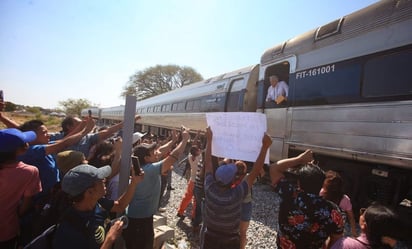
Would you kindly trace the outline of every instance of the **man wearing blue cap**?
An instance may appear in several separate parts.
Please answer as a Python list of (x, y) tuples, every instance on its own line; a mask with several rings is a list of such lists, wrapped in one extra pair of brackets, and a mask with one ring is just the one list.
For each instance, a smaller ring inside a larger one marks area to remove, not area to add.
[(19, 216), (22, 216), (31, 206), (33, 196), (40, 192), (42, 189), (39, 176), (39, 172), (37, 168), (17, 160), (18, 156), (25, 153), (29, 147), (28, 143), (36, 139), (36, 135), (33, 131), (23, 132), (14, 128), (0, 130), (0, 212), (2, 215), (0, 222), (0, 248), (8, 249), (12, 249), (16, 248), (18, 232), (19, 232)]
[(263, 166), (266, 153), (272, 142), (270, 136), (265, 133), (262, 139), (262, 146), (259, 154), (255, 162), (247, 180), (243, 181), (235, 187), (231, 188), (237, 172), (237, 166), (234, 164), (223, 165), (218, 168), (215, 173), (215, 179), (213, 175), (212, 158), (211, 154), (212, 132), (209, 126), (206, 131), (207, 145), (205, 155), (205, 187), (204, 185), (205, 194), (204, 225), (201, 232), (201, 249), (217, 248), (228, 249), (240, 249), (240, 239), (239, 228), (241, 216), (241, 203), (248, 193), (248, 189), (251, 188), (256, 178), (259, 174)]
[(110, 228), (108, 225), (109, 212), (123, 212), (132, 198), (137, 185), (144, 178), (144, 174), (133, 176), (129, 185), (126, 191), (117, 201), (109, 200), (103, 197), (106, 193), (105, 180), (111, 173), (111, 166), (105, 166), (98, 168), (87, 164), (83, 164), (73, 168), (67, 172), (62, 181), (62, 190), (69, 195), (73, 205), (63, 214), (62, 221), (56, 231), (53, 242), (53, 248), (65, 249), (74, 248), (83, 248), (87, 249), (102, 248), (111, 248), (117, 238), (121, 235), (123, 223), (122, 221), (114, 222)]

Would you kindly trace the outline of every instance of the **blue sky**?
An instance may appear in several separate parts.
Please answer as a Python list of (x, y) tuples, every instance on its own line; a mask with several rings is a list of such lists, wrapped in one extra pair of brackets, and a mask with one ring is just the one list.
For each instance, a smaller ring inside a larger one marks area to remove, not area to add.
[(18, 104), (51, 108), (58, 107), (58, 102), (70, 98), (84, 98), (101, 107), (115, 106), (125, 103), (120, 94), (130, 76), (136, 72), (155, 65), (173, 64), (194, 67), (204, 78), (208, 78), (254, 64), (258, 64), (261, 56), (265, 50), (296, 36), (374, 3), (377, 0), (298, 0), (292, 1), (258, 0), (120, 0), (0, 0), (0, 87), (4, 92), (5, 100)]

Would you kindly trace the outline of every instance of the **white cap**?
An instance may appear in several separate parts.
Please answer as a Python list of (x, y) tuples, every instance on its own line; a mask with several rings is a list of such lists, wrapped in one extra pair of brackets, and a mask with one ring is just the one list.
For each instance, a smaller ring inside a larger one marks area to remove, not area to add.
[(132, 138), (133, 143), (132, 141), (133, 144), (140, 140), (141, 140), (141, 138), (147, 134), (147, 132), (145, 133), (135, 132), (133, 135), (133, 140)]

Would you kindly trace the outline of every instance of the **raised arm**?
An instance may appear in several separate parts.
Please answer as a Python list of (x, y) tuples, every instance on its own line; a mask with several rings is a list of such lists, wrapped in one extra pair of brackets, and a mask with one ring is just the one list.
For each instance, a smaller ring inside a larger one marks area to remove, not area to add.
[(289, 168), (295, 167), (299, 165), (307, 163), (313, 161), (313, 155), (312, 151), (308, 149), (306, 151), (295, 157), (280, 160), (270, 166), (270, 174), (271, 182), (272, 184), (276, 184), (284, 175), (283, 173)]
[(79, 142), (82, 137), (86, 135), (92, 130), (95, 125), (95, 123), (93, 119), (89, 118), (81, 122), (86, 122), (86, 124), (85, 128), (81, 131), (75, 134), (68, 136), (67, 136), (62, 139), (56, 141), (56, 143), (50, 144), (47, 145), (45, 151), (46, 149), (46, 154), (56, 154), (60, 152), (66, 148), (66, 147), (70, 146)]
[(116, 175), (120, 172), (121, 161), (121, 157), (122, 139), (120, 136), (114, 143), (114, 157), (111, 165), (112, 171), (111, 175), (108, 177), (109, 179)]
[(171, 140), (166, 143), (165, 144), (161, 146), (157, 149), (159, 153), (158, 156), (163, 159), (166, 154), (171, 151), (171, 150), (173, 146), (177, 141), (177, 135), (176, 130), (172, 130), (171, 139)]
[(0, 121), (5, 124), (7, 128), (14, 128), (18, 129), (19, 128), (19, 124), (13, 120), (7, 117), (1, 112), (0, 113)]
[(255, 180), (260, 173), (263, 167), (267, 151), (271, 145), (272, 143), (271, 137), (267, 134), (265, 133), (262, 139), (262, 144), (261, 149), (257, 158), (250, 173), (248, 179), (247, 177), (247, 182), (250, 188), (252, 186)]
[(188, 140), (189, 138), (189, 134), (187, 130), (185, 128), (182, 132), (182, 139), (180, 143), (177, 146), (164, 160), (162, 167), (162, 174), (166, 174), (170, 169), (173, 164), (177, 161), (178, 161), (180, 155), (181, 155), (185, 148)]
[(136, 175), (134, 171), (133, 167), (131, 167), (132, 173), (130, 184), (127, 187), (126, 191), (115, 201), (113, 206), (111, 210), (109, 211), (119, 213), (123, 212), (128, 205), (132, 199), (137, 186), (144, 178), (144, 172), (142, 171), (140, 175)]
[(204, 162), (204, 168), (205, 166), (204, 172), (206, 176), (208, 173), (212, 173), (213, 175), (212, 157), (211, 155), (212, 143), (213, 134), (211, 129), (212, 128), (208, 127), (206, 129), (206, 140), (207, 138), (206, 146)]
[[(123, 125), (123, 121), (119, 123), (112, 126), (105, 130), (103, 130), (98, 133), (99, 141), (102, 141), (110, 137), (116, 132), (117, 132), (122, 129)], [(135, 118), (135, 122), (137, 122), (141, 117), (140, 115), (136, 115)]]

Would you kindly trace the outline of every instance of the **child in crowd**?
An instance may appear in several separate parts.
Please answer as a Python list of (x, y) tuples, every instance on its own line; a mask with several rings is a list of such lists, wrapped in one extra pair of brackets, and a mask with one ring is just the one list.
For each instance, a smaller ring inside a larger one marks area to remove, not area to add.
[(325, 173), (325, 179), (321, 190), (320, 195), (326, 199), (333, 202), (339, 206), (346, 214), (347, 219), (345, 223), (345, 229), (344, 233), (346, 237), (347, 236), (357, 237), (357, 233), (355, 220), (354, 215), (352, 208), (352, 204), (350, 199), (343, 191), (343, 180), (339, 173), (335, 171), (330, 170)]

